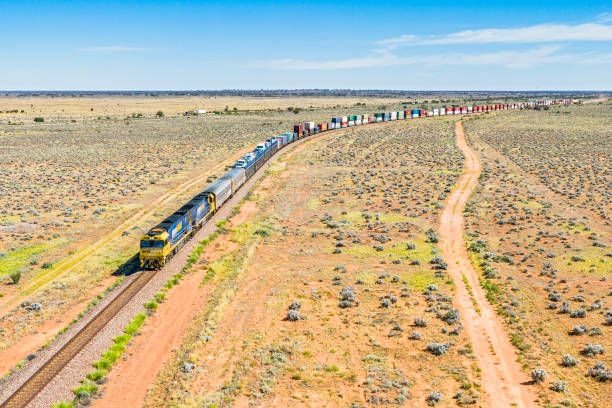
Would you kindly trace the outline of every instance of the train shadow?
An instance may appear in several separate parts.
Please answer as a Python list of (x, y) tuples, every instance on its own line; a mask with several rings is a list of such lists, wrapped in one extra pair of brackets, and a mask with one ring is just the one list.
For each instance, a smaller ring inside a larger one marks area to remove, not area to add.
[(139, 258), (139, 254), (137, 253), (127, 261), (118, 267), (112, 274), (112, 276), (129, 276), (141, 270)]

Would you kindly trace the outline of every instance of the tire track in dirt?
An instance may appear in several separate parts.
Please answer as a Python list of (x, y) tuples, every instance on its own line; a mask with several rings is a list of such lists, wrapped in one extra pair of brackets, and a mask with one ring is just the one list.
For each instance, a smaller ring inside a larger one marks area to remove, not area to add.
[[(449, 265), (448, 270), (457, 287), (455, 303), (461, 314), (465, 330), (471, 339), (474, 352), (482, 372), (482, 388), (484, 392), (484, 406), (494, 407), (534, 407), (536, 398), (528, 387), (529, 379), (521, 369), (515, 352), (507, 337), (504, 327), (497, 317), (480, 286), (478, 275), (471, 263), (463, 238), (464, 230), (463, 209), (477, 183), (481, 165), (476, 155), (467, 144), (461, 122), (456, 122), (456, 144), (465, 155), (465, 172), (460, 178), (456, 188), (447, 200), (441, 217), (440, 234), (440, 248), (443, 256)], [(468, 285), (473, 292), (473, 297), (469, 294)], [(473, 302), (477, 302), (478, 312)]]

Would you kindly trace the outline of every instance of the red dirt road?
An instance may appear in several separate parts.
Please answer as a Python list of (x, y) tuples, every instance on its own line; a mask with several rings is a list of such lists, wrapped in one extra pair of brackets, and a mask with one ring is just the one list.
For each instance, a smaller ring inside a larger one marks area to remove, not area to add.
[[(481, 165), (476, 155), (467, 144), (460, 121), (456, 125), (456, 144), (465, 154), (465, 172), (458, 181), (457, 187), (448, 199), (441, 217), (440, 236), (440, 246), (442, 254), (449, 266), (448, 270), (457, 287), (457, 292), (455, 297), (456, 306), (460, 312), (465, 329), (471, 339), (474, 352), (482, 372), (482, 390), (485, 392), (483, 406), (492, 407), (535, 407), (535, 396), (526, 384), (530, 381), (516, 360), (517, 356), (502, 325), (480, 286), (477, 272), (473, 267), (463, 239), (464, 230), (463, 209), (477, 183)], [(473, 297), (469, 294), (468, 285), (473, 292)], [(475, 301), (480, 312), (476, 311)], [(468, 282), (467, 286), (464, 279)]]

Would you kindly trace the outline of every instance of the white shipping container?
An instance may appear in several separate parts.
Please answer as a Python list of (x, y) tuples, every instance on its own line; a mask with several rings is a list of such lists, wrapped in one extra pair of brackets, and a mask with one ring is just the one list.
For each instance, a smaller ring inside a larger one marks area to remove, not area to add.
[(439, 115), (442, 116), (446, 115), (446, 110), (445, 108), (441, 108), (439, 112)]
[(439, 109), (434, 109), (433, 111), (433, 115), (435, 116), (439, 116)]
[(348, 117), (342, 117), (341, 120), (341, 122), (347, 122), (348, 121)]
[(197, 112), (195, 113), (200, 114), (205, 114), (207, 111), (204, 109), (199, 109), (195, 111)]
[(355, 125), (362, 125), (362, 120), (360, 119), (358, 119), (355, 121)]
[(353, 121), (349, 121), (348, 124), (349, 127), (351, 127), (355, 125), (355, 122)]

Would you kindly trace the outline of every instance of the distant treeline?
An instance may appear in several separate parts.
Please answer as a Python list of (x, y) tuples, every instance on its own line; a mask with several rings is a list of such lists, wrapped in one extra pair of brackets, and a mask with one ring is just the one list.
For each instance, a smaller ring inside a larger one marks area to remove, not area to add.
[(283, 90), (250, 90), (228, 89), (226, 90), (195, 90), (173, 91), (47, 91), (0, 91), (0, 97), (81, 97), (104, 96), (145, 96), (149, 97), (170, 96), (241, 96), (258, 97), (323, 96), (354, 97), (372, 97), (417, 98), (426, 97), (476, 99), (484, 100), (505, 97), (514, 97), (543, 98), (547, 96), (552, 96), (556, 98), (587, 98), (601, 95), (610, 96), (612, 92), (592, 91), (465, 91), (421, 91), (399, 90), (362, 90), (340, 89), (305, 89)]

